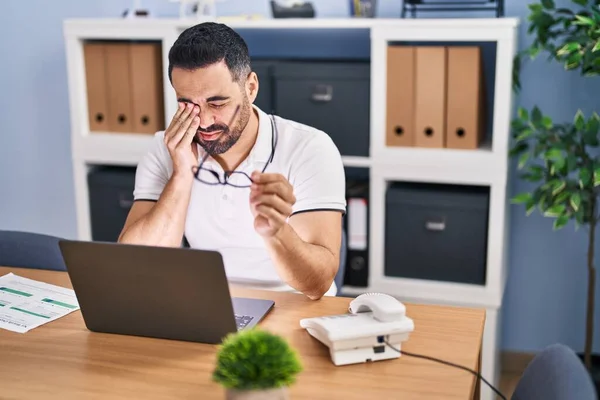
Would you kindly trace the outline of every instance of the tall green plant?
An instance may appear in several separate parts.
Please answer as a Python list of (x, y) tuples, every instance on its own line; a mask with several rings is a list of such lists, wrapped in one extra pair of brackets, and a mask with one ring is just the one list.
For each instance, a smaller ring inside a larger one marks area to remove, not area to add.
[[(595, 287), (594, 243), (596, 227), (599, 221), (598, 198), (600, 191), (600, 157), (598, 157), (600, 118), (596, 112), (587, 117), (579, 110), (571, 123), (555, 123), (550, 116), (545, 114), (536, 105), (530, 110), (519, 108), (517, 117), (512, 124), (513, 145), (510, 156), (517, 157), (522, 179), (533, 183), (533, 190), (516, 195), (513, 201), (525, 205), (527, 216), (537, 209), (545, 216), (554, 218), (554, 229), (560, 229), (573, 220), (576, 226), (585, 226), (588, 230), (587, 268), (588, 275), (587, 302), (584, 359), (587, 369), (591, 368)], [(559, 62), (568, 71), (578, 71), (583, 77), (592, 77), (600, 74), (600, 0), (572, 0), (573, 9), (557, 8), (553, 0), (542, 0), (529, 5), (528, 33), (534, 36), (533, 42), (515, 57), (513, 81), (514, 90), (521, 90), (520, 67), (525, 58), (535, 59), (540, 53), (546, 53), (549, 61)]]

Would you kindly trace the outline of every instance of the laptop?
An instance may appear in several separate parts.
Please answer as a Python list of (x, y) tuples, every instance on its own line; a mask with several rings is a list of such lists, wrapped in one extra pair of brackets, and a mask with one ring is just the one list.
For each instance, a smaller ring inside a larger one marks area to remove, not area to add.
[(60, 240), (59, 244), (87, 329), (96, 332), (140, 336), (215, 344), (220, 343), (227, 334), (256, 326), (274, 306), (274, 301), (268, 300), (231, 297), (222, 257), (219, 252), (193, 249), (157, 247), (106, 242), (94, 242), (70, 240)]

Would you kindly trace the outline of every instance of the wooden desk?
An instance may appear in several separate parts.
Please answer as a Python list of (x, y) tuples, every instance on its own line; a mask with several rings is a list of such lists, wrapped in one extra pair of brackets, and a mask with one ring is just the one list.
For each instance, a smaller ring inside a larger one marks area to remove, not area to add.
[[(211, 380), (216, 351), (216, 346), (203, 344), (89, 332), (85, 327), (79, 310), (67, 316), (22, 334), (0, 329), (0, 397), (4, 399), (128, 399), (224, 399), (224, 390)], [(291, 399), (430, 399), (470, 399), (476, 397), (476, 381), (473, 375), (461, 370), (430, 361), (403, 356), (394, 360), (338, 367), (332, 365), (327, 349), (298, 325), (301, 318), (346, 312), (350, 298), (325, 298), (313, 302), (301, 295), (232, 288), (232, 295), (274, 299), (275, 307), (262, 323), (263, 328), (282, 335), (299, 351), (304, 370), (291, 390)], [(407, 304), (407, 313), (415, 322), (415, 330), (403, 347), (407, 351), (434, 356), (478, 370), (485, 315), (483, 310)], [(0, 267), (0, 276), (10, 272), (25, 277), (71, 288), (67, 273)]]

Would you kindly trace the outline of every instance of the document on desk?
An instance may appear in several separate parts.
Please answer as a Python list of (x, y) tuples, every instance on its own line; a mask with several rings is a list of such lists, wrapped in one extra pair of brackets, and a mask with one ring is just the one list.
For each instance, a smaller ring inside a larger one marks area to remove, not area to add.
[(80, 308), (73, 290), (21, 277), (10, 273), (0, 277), (0, 328), (20, 333), (25, 333), (32, 329), (62, 317)]

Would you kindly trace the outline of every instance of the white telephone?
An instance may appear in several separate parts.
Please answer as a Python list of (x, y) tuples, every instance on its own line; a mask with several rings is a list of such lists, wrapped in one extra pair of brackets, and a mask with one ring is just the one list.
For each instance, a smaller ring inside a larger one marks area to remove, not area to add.
[(409, 335), (414, 329), (414, 321), (407, 317), (405, 306), (399, 301), (390, 295), (379, 293), (367, 293), (359, 296), (349, 303), (349, 313), (345, 314), (303, 319), (299, 322), (301, 327), (307, 329), (308, 333), (324, 344), (329, 347), (332, 360), (335, 365), (343, 365), (398, 358), (400, 353), (390, 348), (387, 344), (388, 343), (400, 351), (402, 342), (408, 340)]

